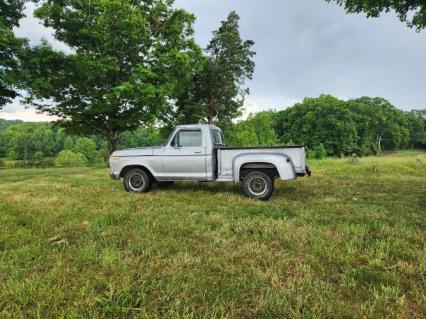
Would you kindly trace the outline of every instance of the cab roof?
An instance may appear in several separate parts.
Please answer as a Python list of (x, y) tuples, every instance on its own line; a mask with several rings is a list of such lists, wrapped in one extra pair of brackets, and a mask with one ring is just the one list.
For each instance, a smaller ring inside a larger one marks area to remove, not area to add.
[(175, 127), (178, 129), (199, 129), (203, 127), (215, 128), (220, 130), (221, 132), (221, 129), (217, 126), (213, 124), (189, 124), (185, 125), (179, 125)]

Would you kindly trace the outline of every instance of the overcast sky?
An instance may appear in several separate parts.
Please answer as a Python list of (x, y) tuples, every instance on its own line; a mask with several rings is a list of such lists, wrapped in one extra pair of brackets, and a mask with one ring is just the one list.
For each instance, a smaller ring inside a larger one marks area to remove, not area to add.
[[(308, 97), (314, 97), (323, 93), (330, 94), (346, 99), (364, 96), (378, 96), (386, 98), (399, 108), (407, 110), (426, 107), (426, 30), (418, 34), (399, 21), (393, 13), (385, 14), (379, 19), (366, 19), (364, 15), (348, 15), (339, 7), (321, 0), (217, 0), (213, 1), (201, 0), (176, 0), (175, 5), (195, 14), (197, 18), (195, 25), (195, 38), (201, 46), (205, 47), (211, 37), (211, 32), (217, 28), (231, 10), (235, 10), (241, 17), (240, 26), (243, 39), (251, 39), (255, 41), (254, 49), (257, 53), (255, 59), (256, 66), (253, 80), (248, 83), (251, 93), (246, 102), (246, 113), (272, 108), (280, 110)], [(32, 15), (32, 8), (30, 4), (26, 11), (27, 15), (16, 32), (19, 36), (28, 37), (32, 43), (37, 43), (42, 37), (52, 42), (51, 30), (44, 28)], [(0, 118), (18, 118), (26, 120), (47, 120), (46, 116), (35, 114), (34, 110), (24, 108), (16, 101), (0, 111)], [(60, 43), (54, 43), (56, 49), (65, 49)]]

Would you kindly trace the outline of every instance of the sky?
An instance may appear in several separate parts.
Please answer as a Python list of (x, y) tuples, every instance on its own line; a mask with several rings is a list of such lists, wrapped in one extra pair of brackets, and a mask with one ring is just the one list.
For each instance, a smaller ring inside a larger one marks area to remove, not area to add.
[[(242, 38), (254, 40), (255, 59), (256, 66), (253, 79), (247, 83), (250, 93), (245, 102), (245, 114), (266, 109), (280, 110), (301, 101), (306, 97), (315, 97), (321, 94), (331, 94), (343, 99), (348, 99), (363, 96), (378, 96), (386, 98), (394, 105), (405, 110), (426, 108), (426, 30), (419, 33), (400, 22), (394, 13), (383, 14), (379, 19), (367, 19), (364, 14), (350, 15), (337, 5), (320, 0), (209, 0), (176, 0), (175, 5), (195, 14), (197, 18), (194, 28), (196, 41), (205, 48), (213, 32), (233, 9), (240, 15), (240, 29)], [(33, 45), (45, 37), (56, 49), (67, 50), (66, 46), (55, 41), (52, 35), (52, 30), (44, 28), (37, 19), (32, 17), (33, 4), (28, 4), (26, 11), (27, 17), (22, 20), (20, 27), (14, 31), (19, 36), (29, 38)], [(25, 109), (17, 100), (0, 111), (0, 118), (39, 121), (50, 120), (48, 116), (36, 113), (34, 109)]]

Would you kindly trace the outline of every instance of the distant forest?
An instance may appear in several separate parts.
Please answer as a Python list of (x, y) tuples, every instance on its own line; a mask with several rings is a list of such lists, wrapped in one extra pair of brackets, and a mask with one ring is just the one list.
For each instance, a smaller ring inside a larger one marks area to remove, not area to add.
[[(426, 110), (403, 111), (393, 106), (386, 99), (365, 97), (344, 101), (329, 95), (323, 95), (316, 98), (307, 98), (303, 101), (281, 111), (268, 110), (249, 115), (247, 119), (236, 123), (216, 123), (224, 129), (227, 145), (231, 146), (302, 145), (307, 146), (309, 158), (322, 158), (328, 156), (344, 156), (356, 153), (360, 156), (377, 154), (381, 152), (402, 149), (426, 149)], [(21, 166), (80, 166), (104, 164), (108, 158), (107, 142), (103, 136), (81, 136), (69, 134), (55, 123), (40, 123), (0, 120), (0, 158), (6, 158), (10, 160), (21, 160)], [(132, 132), (128, 131), (121, 134), (118, 141), (118, 148), (140, 147), (162, 144), (165, 140), (174, 124), (144, 126)]]

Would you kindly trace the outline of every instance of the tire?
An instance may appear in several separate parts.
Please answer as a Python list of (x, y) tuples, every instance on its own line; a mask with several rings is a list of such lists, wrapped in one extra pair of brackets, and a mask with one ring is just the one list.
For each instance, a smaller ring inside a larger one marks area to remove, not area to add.
[(149, 191), (152, 182), (149, 176), (144, 170), (140, 169), (132, 169), (128, 172), (127, 172), (124, 178), (124, 187), (126, 191), (130, 192), (141, 193)]
[(272, 195), (274, 190), (274, 183), (271, 177), (265, 173), (261, 171), (250, 171), (244, 178), (242, 184), (243, 191), (246, 196), (250, 198), (253, 198), (265, 201), (269, 199)]
[(162, 188), (171, 186), (176, 182), (172, 181), (159, 181), (155, 184), (159, 187), (163, 187)]

